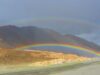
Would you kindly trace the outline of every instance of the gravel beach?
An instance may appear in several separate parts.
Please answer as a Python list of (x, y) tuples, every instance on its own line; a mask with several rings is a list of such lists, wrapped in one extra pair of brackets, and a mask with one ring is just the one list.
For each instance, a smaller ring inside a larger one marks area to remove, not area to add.
[(87, 66), (86, 66), (79, 68), (71, 70), (65, 71), (59, 73), (51, 74), (49, 75), (100, 75), (100, 64), (95, 64)]

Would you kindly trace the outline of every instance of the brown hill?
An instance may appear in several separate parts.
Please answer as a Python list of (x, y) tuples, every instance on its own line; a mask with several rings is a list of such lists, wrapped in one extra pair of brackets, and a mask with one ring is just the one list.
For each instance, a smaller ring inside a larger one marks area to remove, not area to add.
[[(81, 57), (73, 54), (56, 53), (56, 52), (41, 51), (37, 50), (39, 51), (33, 50), (35, 51), (25, 51), (11, 50), (4, 50), (0, 49), (0, 64), (8, 65), (11, 64), (9, 65), (17, 64), (21, 64), (25, 63), (23, 64), (31, 63), (40, 62), (49, 61), (55, 59), (63, 59), (67, 61), (68, 60), (75, 60)], [(84, 58), (86, 58), (85, 56)]]

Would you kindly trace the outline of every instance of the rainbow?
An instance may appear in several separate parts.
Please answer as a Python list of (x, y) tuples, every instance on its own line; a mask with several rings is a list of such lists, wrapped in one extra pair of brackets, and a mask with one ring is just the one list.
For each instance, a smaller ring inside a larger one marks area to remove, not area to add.
[(52, 22), (56, 22), (57, 24), (61, 24), (62, 26), (62, 23), (67, 24), (65, 25), (70, 24), (78, 24), (82, 26), (87, 25), (96, 25), (96, 24), (90, 21), (87, 21), (83, 19), (74, 18), (70, 18), (69, 16), (69, 18), (59, 17), (33, 17), (35, 18), (29, 17), (31, 18), (21, 18), (23, 19), (10, 20), (5, 23), (4, 24), (4, 25), (8, 24), (15, 25), (15, 24), (20, 26), (21, 25), (28, 25), (26, 24), (31, 25), (35, 25), (35, 23), (38, 27), (38, 24), (46, 24)]
[(44, 46), (60, 46), (70, 48), (79, 50), (88, 52), (96, 55), (100, 55), (98, 51), (97, 53), (94, 49), (86, 48), (81, 46), (69, 44), (64, 44), (60, 43), (56, 44), (58, 43), (42, 43), (38, 44), (34, 44), (21, 47), (15, 49), (20, 50), (21, 50), (33, 47)]

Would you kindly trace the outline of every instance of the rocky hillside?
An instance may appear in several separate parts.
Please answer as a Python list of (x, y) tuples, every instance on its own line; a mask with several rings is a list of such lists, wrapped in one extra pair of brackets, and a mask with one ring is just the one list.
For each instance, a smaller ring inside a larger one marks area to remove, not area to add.
[(11, 50), (4, 50), (0, 49), (0, 64), (11, 65), (23, 64), (27, 64), (31, 63), (36, 64), (40, 62), (42, 65), (43, 63), (43, 62), (47, 64), (52, 63), (52, 65), (54, 61), (54, 64), (60, 62), (62, 63), (72, 61), (83, 61), (88, 59), (90, 58), (83, 57), (73, 54), (67, 54), (61, 53), (51, 52), (45, 51), (41, 51), (37, 50), (39, 51), (34, 50), (30, 51), (25, 51)]

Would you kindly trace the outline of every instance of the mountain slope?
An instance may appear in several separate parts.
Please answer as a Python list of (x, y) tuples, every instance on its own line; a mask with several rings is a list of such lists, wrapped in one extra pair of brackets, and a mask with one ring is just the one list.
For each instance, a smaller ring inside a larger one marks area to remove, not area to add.
[[(36, 43), (39, 42), (59, 42), (59, 40), (57, 40), (55, 36), (59, 37), (62, 35), (58, 33), (53, 31), (45, 30), (40, 28), (34, 27), (29, 27), (31, 26), (27, 27), (19, 27), (8, 25), (9, 26), (4, 26), (0, 27), (0, 40), (1, 38), (3, 42), (6, 42), (7, 46), (8, 44), (10, 48), (11, 46), (14, 47), (18, 46), (19, 45), (23, 45), (32, 44), (36, 42)], [(2, 47), (1, 44), (0, 46)], [(5, 46), (6, 48), (6, 45)]]
[(93, 49), (99, 52), (100, 50), (100, 46), (94, 43), (81, 38), (74, 35), (70, 35), (68, 34), (64, 36), (67, 38), (65, 39), (69, 40), (70, 43), (81, 46), (88, 48)]
[(0, 47), (3, 48), (13, 48), (24, 45), (28, 45), (38, 43), (68, 43), (81, 46), (84, 47), (96, 50), (98, 53), (100, 49), (100, 46), (97, 45), (93, 43), (80, 38), (73, 35), (63, 35), (55, 31), (48, 29), (44, 29), (32, 26), (22, 27), (18, 27), (13, 25), (9, 25), (7, 26), (1, 26), (0, 29)]

